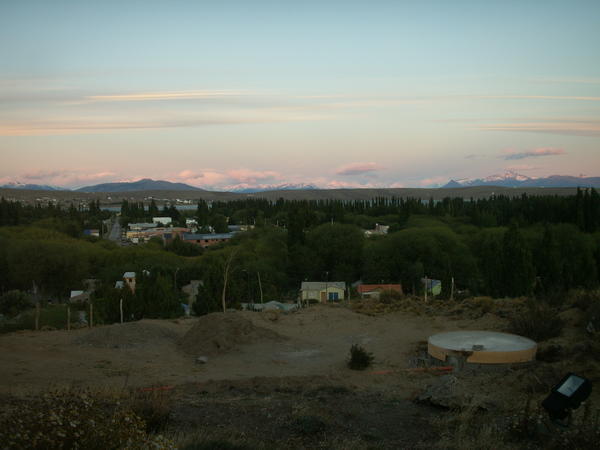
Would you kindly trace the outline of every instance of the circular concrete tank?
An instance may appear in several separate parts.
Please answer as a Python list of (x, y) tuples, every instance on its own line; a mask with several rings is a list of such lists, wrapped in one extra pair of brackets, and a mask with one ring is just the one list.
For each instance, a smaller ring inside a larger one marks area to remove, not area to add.
[(535, 360), (537, 345), (534, 341), (521, 336), (505, 333), (485, 331), (455, 331), (436, 334), (428, 338), (428, 352), (430, 356), (442, 361), (449, 361), (459, 358), (468, 363), (481, 364), (500, 364), (523, 363)]

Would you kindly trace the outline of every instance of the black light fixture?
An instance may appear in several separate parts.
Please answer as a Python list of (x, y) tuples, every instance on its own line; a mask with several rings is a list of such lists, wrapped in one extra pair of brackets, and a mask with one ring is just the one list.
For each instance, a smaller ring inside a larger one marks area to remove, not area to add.
[(571, 411), (577, 409), (583, 401), (588, 398), (592, 390), (592, 384), (588, 379), (570, 372), (557, 384), (553, 387), (550, 394), (542, 403), (542, 405), (549, 415), (552, 420), (563, 420), (568, 417)]

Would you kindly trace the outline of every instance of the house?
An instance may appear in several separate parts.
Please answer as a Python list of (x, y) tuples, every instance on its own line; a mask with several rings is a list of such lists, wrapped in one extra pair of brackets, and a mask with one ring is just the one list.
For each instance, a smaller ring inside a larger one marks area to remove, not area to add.
[(433, 295), (435, 296), (440, 294), (442, 289), (442, 284), (440, 280), (431, 279), (427, 278), (422, 278), (421, 281), (424, 287), (425, 288), (426, 288), (428, 293)]
[(129, 223), (128, 226), (129, 230), (137, 232), (142, 231), (149, 229), (156, 228), (157, 225), (154, 223)]
[(383, 292), (393, 292), (403, 295), (401, 284), (361, 284), (356, 287), (357, 291), (362, 298), (374, 298), (378, 299)]
[(207, 234), (187, 233), (183, 233), (182, 238), (183, 242), (189, 242), (200, 246), (204, 248), (223, 242), (230, 240), (236, 233), (227, 233)]
[(324, 303), (327, 301), (337, 301), (345, 299), (346, 286), (345, 282), (336, 281), (322, 282), (310, 282), (306, 281), (301, 283), (301, 300), (306, 301), (313, 299)]
[(69, 303), (83, 303), (89, 301), (90, 293), (82, 290), (72, 290), (74, 291), (70, 291), (70, 294)]
[(152, 220), (156, 227), (157, 226), (170, 226), (172, 223), (172, 218), (170, 217), (153, 217)]
[(384, 235), (388, 234), (388, 231), (390, 227), (391, 226), (383, 225), (376, 223), (374, 229), (372, 230), (368, 230), (364, 231), (365, 237), (368, 237), (376, 235)]
[(129, 287), (132, 292), (135, 293), (136, 277), (136, 273), (134, 272), (125, 272), (123, 276), (123, 280), (125, 284)]

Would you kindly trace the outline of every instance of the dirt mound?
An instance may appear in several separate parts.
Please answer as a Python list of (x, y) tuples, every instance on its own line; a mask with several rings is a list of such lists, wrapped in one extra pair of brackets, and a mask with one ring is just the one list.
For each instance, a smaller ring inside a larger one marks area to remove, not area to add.
[(78, 345), (99, 348), (127, 348), (138, 347), (165, 341), (175, 341), (178, 336), (174, 331), (155, 323), (144, 321), (139, 321), (98, 327), (83, 332), (72, 341)]
[(236, 313), (213, 313), (202, 317), (192, 327), (179, 341), (179, 345), (185, 352), (195, 355), (208, 355), (213, 356), (230, 351), (241, 345), (263, 341), (279, 341), (285, 338), (274, 331), (254, 325), (251, 321)]

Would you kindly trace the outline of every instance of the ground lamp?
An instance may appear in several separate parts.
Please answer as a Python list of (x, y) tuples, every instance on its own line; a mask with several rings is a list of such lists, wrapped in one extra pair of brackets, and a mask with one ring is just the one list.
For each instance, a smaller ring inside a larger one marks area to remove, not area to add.
[(569, 373), (556, 385), (552, 389), (550, 394), (542, 403), (542, 405), (549, 415), (552, 420), (563, 420), (569, 416), (571, 410), (577, 409), (583, 401), (589, 397), (592, 389), (592, 383), (584, 377), (577, 375), (573, 373)]

